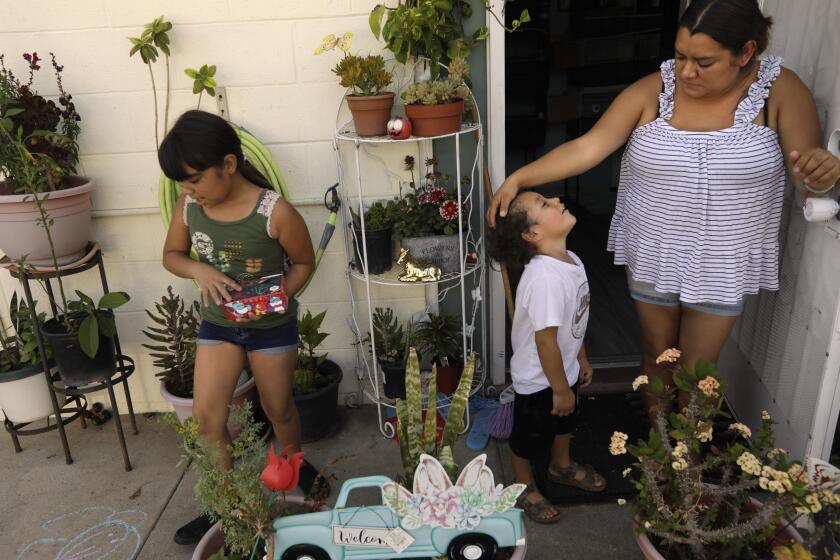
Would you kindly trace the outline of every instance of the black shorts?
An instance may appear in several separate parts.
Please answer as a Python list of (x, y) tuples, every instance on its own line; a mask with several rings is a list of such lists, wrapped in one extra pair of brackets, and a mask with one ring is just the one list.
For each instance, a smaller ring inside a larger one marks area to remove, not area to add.
[[(578, 404), (569, 416), (556, 416), (551, 414), (553, 391), (550, 387), (535, 393), (524, 395), (516, 393), (514, 403), (513, 427), (509, 442), (510, 448), (517, 456), (531, 460), (546, 459), (550, 456), (551, 450), (555, 436), (570, 434), (574, 431), (578, 412)], [(571, 387), (577, 398), (578, 392), (577, 383)]]

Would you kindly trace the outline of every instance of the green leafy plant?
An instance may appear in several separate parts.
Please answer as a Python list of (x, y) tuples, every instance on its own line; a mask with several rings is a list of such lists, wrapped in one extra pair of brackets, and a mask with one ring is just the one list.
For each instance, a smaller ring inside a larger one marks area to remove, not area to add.
[(476, 359), (475, 352), (470, 356), (462, 374), (457, 390), (453, 395), (443, 432), (438, 437), (437, 426), (437, 397), (435, 372), (429, 377), (428, 396), (424, 409), (422, 396), (419, 360), (415, 348), (409, 348), (406, 372), (406, 399), (396, 399), (397, 427), (404, 481), (404, 485), (410, 488), (422, 453), (431, 455), (438, 459), (451, 479), (457, 479), (458, 467), (454, 460), (453, 450), (458, 434), (463, 430), (465, 413), (473, 378)]
[(69, 312), (73, 315), (74, 327), (78, 324), (78, 334), (81, 348), (88, 357), (93, 358), (99, 349), (100, 340), (99, 334), (112, 339), (116, 333), (116, 326), (114, 318), (109, 312), (125, 304), (130, 300), (130, 296), (124, 292), (112, 292), (104, 294), (96, 304), (88, 295), (76, 289), (79, 300), (69, 301), (68, 306)]
[(158, 49), (164, 53), (166, 68), (166, 92), (164, 116), (164, 131), (168, 130), (168, 119), (170, 100), (170, 41), (168, 33), (173, 27), (171, 23), (165, 20), (164, 16), (160, 16), (149, 23), (145, 25), (140, 37), (127, 37), (132, 44), (129, 54), (130, 57), (139, 53), (142, 62), (148, 66), (152, 86), (155, 116), (155, 134), (156, 146), (160, 145), (158, 132), (159, 122), (157, 92), (152, 65), (157, 59), (159, 55)]
[(221, 460), (218, 447), (214, 444), (208, 444), (199, 436), (197, 419), (190, 417), (181, 424), (173, 413), (166, 415), (166, 421), (172, 424), (182, 441), (184, 451), (183, 464), (190, 462), (198, 474), (198, 481), (195, 487), (196, 498), (203, 511), (215, 522), (220, 522), (225, 544), (224, 548), (216, 558), (247, 558), (272, 536), (272, 522), (279, 516), (317, 511), (321, 508), (325, 499), (320, 485), (316, 485), (304, 504), (288, 502), (283, 493), (270, 491), (260, 480), (261, 473), (266, 465), (267, 450), (266, 445), (260, 438), (261, 424), (254, 420), (250, 402), (246, 401), (242, 406), (232, 406), (230, 416), (241, 431), (228, 447), (233, 461), (233, 468), (226, 468)]
[[(37, 324), (33, 323), (29, 308), (25, 302), (14, 293), (10, 301), (9, 316), (11, 323), (10, 328), (0, 322), (0, 364), (0, 373), (40, 364), (40, 359), (35, 330), (45, 322), (45, 312), (37, 313)], [(51, 352), (48, 345), (45, 350), (49, 359)], [(12, 333), (8, 334), (11, 329)]]
[(206, 92), (211, 96), (215, 96), (215, 88), (217, 84), (214, 77), (216, 72), (216, 65), (209, 66), (205, 64), (197, 70), (190, 68), (183, 70), (187, 76), (194, 80), (193, 85), (193, 93), (199, 95), (197, 109), (200, 109), (202, 93)]
[[(405, 168), (411, 172), (412, 176), (408, 191), (394, 204), (392, 215), (394, 216), (394, 236), (398, 239), (409, 237), (420, 237), (438, 235), (452, 235), (458, 232), (458, 202), (456, 189), (449, 184), (451, 180), (449, 175), (436, 169), (437, 159), (426, 159), (427, 172), (421, 185), (417, 185), (414, 178), (414, 158), (406, 155)], [(469, 205), (463, 192), (464, 201), (461, 205), (461, 213), (464, 217)], [(470, 183), (469, 177), (465, 176), (461, 179), (462, 187), (468, 187)]]
[(157, 326), (151, 326), (142, 332), (156, 344), (143, 344), (142, 346), (152, 351), (150, 355), (154, 360), (154, 365), (160, 369), (155, 375), (163, 381), (168, 391), (177, 397), (192, 398), (196, 347), (196, 341), (198, 333), (200, 312), (198, 302), (194, 301), (189, 305), (185, 305), (183, 300), (173, 292), (172, 286), (168, 286), (166, 293), (154, 304), (157, 314), (147, 309), (146, 313)]
[(422, 356), (432, 360), (440, 365), (447, 366), (449, 358), (460, 355), (462, 341), (461, 330), (461, 322), (457, 317), (443, 314), (436, 314), (430, 313), (428, 321), (417, 324), (412, 335), (412, 345), (416, 347)]
[(373, 336), (379, 361), (383, 365), (391, 366), (400, 365), (405, 362), (406, 346), (406, 336), (403, 328), (392, 309), (376, 307), (372, 316), (373, 329)]
[[(365, 227), (366, 231), (373, 231), (385, 229), (392, 227), (396, 218), (397, 203), (394, 199), (390, 201), (375, 201), (364, 211)], [(357, 230), (361, 230), (361, 222), (359, 214), (351, 207), (353, 227)]]
[[(381, 3), (373, 8), (369, 16), (369, 25), (374, 36), (384, 41), (386, 48), (392, 52), (396, 60), (404, 64), (411, 58), (417, 60), (423, 58), (430, 60), (430, 71), (432, 78), (437, 78), (439, 71), (439, 63), (445, 57), (452, 59), (459, 57), (466, 58), (476, 43), (485, 40), (489, 34), (486, 26), (482, 26), (470, 37), (466, 37), (463, 24), (465, 19), (471, 17), (473, 12), (472, 6), (465, 0), (401, 0), (393, 8)], [(513, 31), (531, 19), (527, 10), (523, 10), (518, 20), (513, 21), (511, 28), (507, 28), (496, 15), (489, 0), (485, 0), (484, 6), (506, 30)]]
[(330, 333), (321, 333), (320, 328), (326, 314), (326, 310), (314, 316), (308, 309), (298, 322), (299, 339), (300, 339), (293, 378), (294, 393), (299, 395), (313, 392), (324, 386), (328, 385), (333, 379), (321, 372), (321, 367), (327, 359), (327, 354), (316, 354), (316, 349)]
[[(627, 436), (621, 432), (613, 433), (610, 451), (614, 456), (630, 452), (637, 462), (626, 473), (639, 492), (632, 505), (639, 522), (638, 531), (648, 533), (666, 557), (698, 559), (715, 558), (769, 558), (772, 533), (784, 518), (795, 514), (797, 507), (807, 506), (810, 493), (801, 463), (789, 460), (785, 451), (774, 447), (771, 417), (764, 411), (761, 426), (755, 435), (743, 423), (731, 423), (723, 440), (712, 442), (715, 419), (722, 417), (723, 385), (714, 365), (699, 359), (694, 366), (677, 364), (680, 354), (677, 349), (668, 349), (656, 362), (674, 362), (673, 385), (665, 385), (659, 377), (640, 376), (633, 384), (636, 389), (643, 385), (661, 403), (648, 438), (626, 447)], [(679, 390), (688, 398), (685, 408), (667, 416), (662, 410)], [(761, 504), (753, 508), (749, 493), (760, 489), (768, 493)]]
[(78, 162), (78, 141), (80, 117), (72, 100), (72, 96), (64, 90), (61, 73), (65, 68), (58, 64), (54, 54), (50, 53), (52, 65), (59, 94), (58, 103), (46, 99), (31, 87), (43, 61), (36, 52), (22, 54), (29, 71), (28, 80), (22, 83), (5, 64), (4, 55), (0, 55), (0, 128), (3, 134), (3, 140), (0, 144), (0, 175), (6, 182), (5, 193), (39, 193), (61, 189), (66, 177), (74, 173)]
[(411, 84), (402, 92), (401, 97), (405, 104), (418, 104), (429, 105), (451, 103), (463, 100), (465, 104), (465, 110), (469, 110), (472, 106), (471, 96), (469, 86), (469, 66), (463, 58), (455, 58), (450, 63), (447, 76)]
[(318, 55), (337, 49), (343, 53), (343, 57), (331, 71), (340, 78), (340, 86), (351, 89), (351, 95), (358, 96), (369, 96), (380, 95), (391, 82), (392, 74), (386, 69), (384, 57), (377, 55), (360, 56), (348, 54), (352, 39), (352, 33), (348, 32), (337, 38), (333, 33), (324, 37), (313, 54)]

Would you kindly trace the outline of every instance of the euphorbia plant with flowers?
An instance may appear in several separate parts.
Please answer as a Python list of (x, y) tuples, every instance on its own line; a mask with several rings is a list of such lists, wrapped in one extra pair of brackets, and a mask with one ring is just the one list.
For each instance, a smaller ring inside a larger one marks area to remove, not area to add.
[[(659, 377), (640, 376), (633, 384), (634, 391), (645, 385), (661, 404), (647, 439), (640, 440), (634, 445), (627, 445), (627, 436), (621, 432), (614, 432), (609, 451), (614, 455), (629, 453), (637, 460), (625, 473), (639, 492), (632, 505), (637, 521), (637, 534), (646, 534), (665, 558), (707, 559), (718, 558), (757, 559), (770, 557), (772, 546), (778, 544), (777, 532), (796, 512), (797, 507), (806, 506), (810, 494), (801, 463), (789, 460), (785, 451), (775, 448), (770, 415), (763, 412), (761, 426), (754, 435), (746, 425), (736, 422), (730, 424), (724, 434), (713, 443), (714, 419), (728, 416), (721, 409), (723, 402), (723, 384), (714, 365), (699, 359), (693, 366), (679, 363), (680, 350), (668, 349), (658, 358), (657, 363), (672, 363), (674, 368), (673, 386), (666, 385)], [(682, 409), (667, 416), (664, 412), (677, 390), (683, 392), (686, 404)], [(761, 503), (751, 499), (750, 493), (761, 490), (770, 493)]]
[(317, 482), (303, 503), (288, 500), (286, 495), (298, 485), (298, 473), (302, 462), (303, 452), (289, 454), (288, 446), (277, 456), (273, 444), (269, 450), (260, 437), (262, 425), (253, 419), (250, 401), (243, 405), (231, 407), (231, 416), (242, 431), (228, 446), (234, 462), (232, 468), (226, 468), (221, 460), (218, 447), (204, 442), (198, 431), (198, 422), (193, 416), (180, 423), (173, 413), (166, 418), (175, 428), (183, 443), (185, 460), (191, 461), (199, 476), (195, 489), (197, 500), (203, 511), (215, 522), (220, 523), (225, 543), (225, 551), (214, 559), (236, 559), (254, 557), (255, 551), (262, 551), (271, 538), (273, 521), (275, 517), (316, 511), (322, 508), (324, 501), (323, 485)]

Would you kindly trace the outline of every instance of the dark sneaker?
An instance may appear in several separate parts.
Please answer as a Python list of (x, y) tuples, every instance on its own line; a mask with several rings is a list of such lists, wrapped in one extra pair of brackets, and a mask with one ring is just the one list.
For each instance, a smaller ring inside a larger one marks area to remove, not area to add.
[(301, 489), (305, 496), (309, 496), (316, 481), (318, 486), (317, 490), (321, 498), (323, 499), (329, 496), (331, 490), (329, 482), (326, 478), (320, 476), (318, 470), (310, 463), (304, 459), (299, 470), (299, 474), (298, 487)]
[(192, 545), (197, 544), (214, 523), (206, 514), (202, 514), (197, 517), (177, 530), (174, 536), (174, 540), (177, 544), (184, 545)]

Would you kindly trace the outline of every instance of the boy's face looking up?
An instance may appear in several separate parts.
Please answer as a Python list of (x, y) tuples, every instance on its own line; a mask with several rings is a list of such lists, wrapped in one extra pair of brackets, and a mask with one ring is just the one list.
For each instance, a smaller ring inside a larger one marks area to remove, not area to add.
[(542, 243), (550, 243), (565, 239), (576, 223), (576, 219), (558, 197), (548, 199), (535, 192), (528, 191), (520, 194), (514, 202), (514, 209), (526, 212), (531, 223), (529, 230), (523, 233), (523, 237), (528, 241), (538, 246)]

